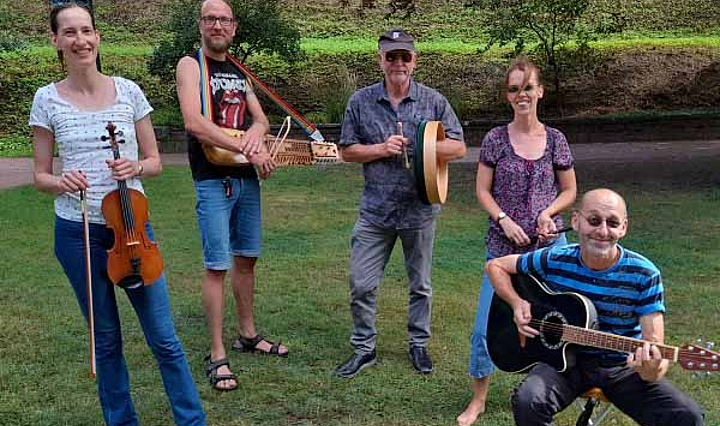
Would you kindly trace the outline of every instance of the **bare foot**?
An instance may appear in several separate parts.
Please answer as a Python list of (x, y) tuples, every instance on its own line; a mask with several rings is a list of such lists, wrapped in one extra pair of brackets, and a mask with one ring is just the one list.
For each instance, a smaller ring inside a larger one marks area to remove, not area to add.
[(477, 419), (479, 415), (485, 412), (485, 401), (476, 401), (474, 398), (468, 405), (464, 411), (457, 417), (457, 422), (459, 426), (469, 426), (473, 424)]
[(475, 378), (473, 381), (473, 398), (468, 404), (466, 408), (456, 419), (459, 426), (470, 426), (476, 421), (479, 415), (485, 412), (485, 406), (489, 385), (489, 375), (481, 378)]

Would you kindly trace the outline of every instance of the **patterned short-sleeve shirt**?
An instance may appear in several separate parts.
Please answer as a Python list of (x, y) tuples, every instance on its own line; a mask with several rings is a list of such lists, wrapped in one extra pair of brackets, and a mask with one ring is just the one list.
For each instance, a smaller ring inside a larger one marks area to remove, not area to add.
[[(558, 193), (557, 170), (569, 170), (575, 165), (565, 136), (558, 130), (545, 125), (547, 135), (546, 148), (542, 156), (534, 160), (528, 160), (516, 154), (510, 142), (507, 125), (494, 128), (485, 135), (480, 149), (479, 162), (494, 169), (492, 189), (491, 193), (500, 208), (519, 225), (530, 238), (536, 237), (537, 216), (556, 199)], [(514, 253), (522, 253), (537, 248), (532, 245), (521, 247), (517, 246), (505, 236), (501, 227), (489, 217), (489, 226), (486, 238), (486, 250), (494, 256), (501, 256)], [(558, 230), (563, 226), (562, 218), (558, 215), (554, 219)]]
[[(79, 109), (59, 96), (56, 85), (52, 83), (37, 90), (30, 113), (29, 125), (43, 128), (53, 133), (62, 165), (62, 171), (81, 170), (85, 173), (91, 185), (87, 192), (89, 219), (91, 223), (106, 224), (101, 209), (102, 200), (107, 193), (117, 188), (117, 181), (114, 180), (105, 160), (114, 158), (112, 152), (108, 147), (108, 142), (100, 139), (108, 133), (105, 127), (110, 121), (116, 125), (116, 132), (122, 132), (122, 138), (126, 142), (119, 145), (121, 156), (136, 162), (138, 158), (138, 149), (135, 131), (135, 123), (150, 113), (152, 108), (141, 90), (134, 82), (120, 77), (113, 77), (115, 85), (116, 98), (114, 103), (97, 111), (87, 111)], [(57, 196), (55, 203), (55, 214), (64, 219), (74, 221), (82, 221), (82, 217), (78, 193), (65, 193)], [(143, 188), (140, 180), (132, 178), (126, 181), (128, 187), (142, 192)]]
[[(384, 142), (388, 137), (397, 133), (397, 122), (403, 122), (403, 136), (414, 142), (419, 124), (423, 121), (441, 121), (447, 138), (463, 140), (463, 135), (460, 123), (448, 101), (435, 90), (411, 80), (409, 94), (400, 102), (397, 109), (393, 108), (383, 82), (377, 83), (359, 90), (351, 97), (346, 108), (339, 145), (346, 146), (357, 144), (379, 144)], [(424, 205), (419, 198), (412, 169), (404, 169), (402, 158), (398, 157), (380, 159), (363, 164), (365, 186), (360, 203), (360, 216), (376, 226), (391, 229), (419, 229), (429, 223), (440, 210), (439, 205)], [(406, 148), (411, 162), (414, 156), (412, 143)]]

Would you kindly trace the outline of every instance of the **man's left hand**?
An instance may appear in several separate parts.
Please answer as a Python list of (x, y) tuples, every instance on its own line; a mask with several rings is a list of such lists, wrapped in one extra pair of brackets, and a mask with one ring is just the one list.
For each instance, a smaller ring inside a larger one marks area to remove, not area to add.
[(663, 363), (664, 361), (660, 351), (656, 345), (646, 342), (643, 346), (638, 348), (635, 353), (629, 354), (627, 358), (627, 364), (635, 370), (640, 375), (642, 379), (649, 382), (653, 382), (658, 380), (662, 377), (664, 369)]

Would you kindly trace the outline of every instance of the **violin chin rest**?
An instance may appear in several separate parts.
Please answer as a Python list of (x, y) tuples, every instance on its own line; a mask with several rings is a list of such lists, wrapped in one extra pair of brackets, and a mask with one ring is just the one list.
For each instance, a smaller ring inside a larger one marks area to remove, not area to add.
[(118, 286), (126, 290), (135, 289), (143, 286), (144, 284), (143, 278), (139, 275), (129, 275), (121, 279), (117, 284)]

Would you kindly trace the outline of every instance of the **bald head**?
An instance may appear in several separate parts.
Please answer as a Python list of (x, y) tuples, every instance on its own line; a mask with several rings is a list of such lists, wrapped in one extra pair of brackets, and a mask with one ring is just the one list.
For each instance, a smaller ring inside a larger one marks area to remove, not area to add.
[(627, 217), (627, 209), (625, 201), (617, 192), (606, 188), (601, 188), (587, 191), (583, 196), (578, 210), (584, 211), (593, 210), (603, 210), (614, 209), (625, 218)]

